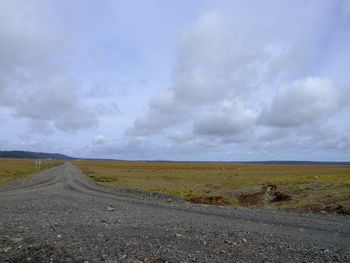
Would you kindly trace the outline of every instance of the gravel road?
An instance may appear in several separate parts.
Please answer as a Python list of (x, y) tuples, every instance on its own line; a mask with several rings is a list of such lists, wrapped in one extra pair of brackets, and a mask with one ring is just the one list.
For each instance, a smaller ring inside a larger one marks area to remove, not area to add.
[(0, 189), (0, 262), (135, 262), (272, 262), (350, 262), (350, 217), (345, 215), (318, 214), (260, 210), (239, 209), (189, 204), (174, 198), (164, 196), (108, 187), (96, 184), (80, 172), (78, 168), (69, 163), (45, 171), (36, 176), (31, 176)]

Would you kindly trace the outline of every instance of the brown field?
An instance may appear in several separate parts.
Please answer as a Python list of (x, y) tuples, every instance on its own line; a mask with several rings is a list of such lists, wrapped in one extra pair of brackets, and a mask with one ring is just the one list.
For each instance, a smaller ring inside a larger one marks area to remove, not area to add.
[(191, 163), (116, 162), (79, 161), (73, 163), (81, 168), (83, 172), (94, 180), (110, 186), (163, 193), (180, 196), (191, 202), (207, 204), (226, 205), (261, 208), (262, 207), (269, 208), (326, 211), (341, 213), (350, 213), (350, 166), (304, 166), (270, 165), (219, 164)]
[[(0, 187), (5, 185), (12, 180), (20, 178), (27, 175), (33, 174), (39, 172), (35, 168), (35, 160), (31, 159), (14, 159), (0, 158)], [(61, 164), (63, 163), (63, 161), (53, 160), (42, 160), (41, 171)]]

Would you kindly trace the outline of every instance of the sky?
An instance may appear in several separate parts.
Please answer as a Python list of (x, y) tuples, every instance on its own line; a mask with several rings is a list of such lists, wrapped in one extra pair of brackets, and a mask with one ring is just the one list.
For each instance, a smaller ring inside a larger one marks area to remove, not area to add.
[(221, 0), (150, 0), (146, 1), (90, 0), (0, 0), (0, 150), (22, 150), (61, 153), (76, 157), (110, 158), (133, 160), (224, 161), (299, 160), (328, 161), (350, 161), (350, 0)]

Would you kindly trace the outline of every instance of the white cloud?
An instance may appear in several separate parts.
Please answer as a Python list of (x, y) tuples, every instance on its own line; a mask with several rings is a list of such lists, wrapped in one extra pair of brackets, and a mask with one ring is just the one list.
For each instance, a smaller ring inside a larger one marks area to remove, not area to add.
[(176, 99), (184, 103), (195, 104), (203, 104), (215, 101), (219, 101), (228, 97), (237, 97), (249, 91), (252, 87), (249, 85), (258, 77), (256, 69), (251, 66), (255, 63), (259, 63), (265, 57), (260, 47), (261, 43), (251, 42), (249, 35), (241, 34), (238, 25), (230, 25), (223, 15), (217, 12), (209, 12), (203, 14), (195, 24), (185, 33), (178, 50), (178, 59), (174, 74), (174, 89)]
[[(261, 76), (259, 65), (265, 65), (264, 59), (269, 55), (264, 51), (264, 44), (258, 41), (252, 41), (249, 36), (245, 35), (238, 26), (232, 27), (219, 12), (209, 12), (203, 14), (194, 25), (185, 31), (179, 45), (176, 64), (172, 75), (173, 83), (171, 87), (157, 96), (151, 99), (145, 112), (135, 120), (133, 127), (129, 129), (128, 134), (141, 135), (158, 134), (167, 128), (172, 127), (188, 122), (192, 123), (196, 120), (205, 118), (202, 114), (228, 101), (234, 101), (239, 104), (253, 91)], [(196, 123), (196, 132), (201, 133), (203, 124)], [(221, 116), (232, 121), (232, 116)], [(219, 114), (232, 114), (224, 110)]]
[(245, 108), (243, 104), (238, 101), (225, 101), (219, 109), (211, 111), (202, 115), (199, 120), (194, 123), (194, 135), (217, 136), (220, 138), (225, 138), (227, 141), (229, 137), (233, 141), (239, 141), (241, 138), (243, 133), (249, 135), (254, 124), (256, 114), (251, 109)]
[(339, 93), (332, 80), (315, 77), (309, 77), (304, 79), (294, 81), (291, 83), (283, 85), (278, 90), (270, 105), (264, 108), (259, 118), (260, 123), (273, 126), (282, 127), (289, 127), (313, 124), (314, 122), (328, 117), (339, 109)]
[(169, 135), (166, 137), (169, 139), (175, 144), (181, 144), (188, 143), (192, 142), (195, 138), (192, 134), (189, 134), (179, 130), (173, 132)]
[[(313, 56), (311, 43), (316, 26), (321, 20), (321, 16), (310, 13), (294, 24), (288, 23), (288, 19), (294, 20), (293, 16), (287, 15), (281, 26), (274, 18), (267, 18), (267, 23), (261, 25), (256, 21), (249, 25), (235, 24), (234, 20), (224, 16), (220, 11), (202, 13), (198, 20), (184, 32), (177, 50), (177, 58), (172, 75), (172, 83), (168, 89), (151, 99), (143, 114), (136, 119), (132, 128), (128, 130), (128, 135), (145, 136), (164, 136), (173, 143), (182, 145), (183, 149), (198, 149), (199, 144), (208, 145), (207, 149), (220, 148), (230, 144), (241, 145), (252, 150), (256, 144), (271, 151), (293, 144), (294, 149), (303, 149), (305, 136), (299, 127), (325, 120), (341, 108), (340, 92), (330, 78), (314, 77), (299, 78), (309, 71)], [(312, 23), (307, 24), (304, 30), (300, 30), (303, 19), (310, 19)], [(319, 10), (326, 10), (327, 5), (323, 3)], [(296, 128), (287, 132), (280, 128)], [(285, 79), (293, 80), (284, 85)], [(272, 98), (269, 106), (265, 104)]]
[(28, 119), (32, 126), (40, 122), (39, 126), (43, 126), (43, 122), (46, 122), (46, 125), (51, 126), (63, 131), (74, 131), (83, 128), (93, 127), (97, 125), (97, 113), (91, 105), (86, 105), (80, 100), (79, 87), (79, 83), (69, 79), (64, 79), (51, 75), (50, 78), (44, 77), (39, 81), (23, 83), (21, 82), (14, 86), (10, 86), (7, 95), (0, 98), (1, 102), (10, 109), (12, 109), (14, 115), (18, 117)]
[[(232, 134), (232, 141), (243, 140), (238, 134), (253, 127), (255, 117), (254, 113), (259, 107), (264, 97), (259, 97), (261, 93), (266, 98), (274, 87), (269, 86), (281, 77), (302, 68), (307, 57), (307, 46), (300, 44), (305, 34), (298, 35), (292, 27), (291, 31), (296, 34), (291, 36), (284, 43), (277, 34), (282, 31), (261, 26), (261, 31), (267, 32), (268, 38), (258, 30), (259, 25), (251, 32), (247, 33), (242, 26), (217, 11), (202, 13), (199, 18), (182, 36), (177, 53), (177, 58), (172, 77), (174, 82), (166, 91), (151, 99), (144, 113), (136, 119), (132, 128), (128, 130), (128, 134), (138, 135), (152, 135), (162, 133), (165, 129), (188, 123), (192, 126), (194, 134), (198, 136), (213, 135), (226, 137), (221, 141), (231, 142), (227, 138)], [(228, 103), (232, 106), (221, 106)], [(270, 30), (276, 33), (276, 35), (271, 34)], [(270, 87), (267, 92), (264, 87)]]
[(174, 96), (172, 90), (167, 90), (150, 100), (148, 109), (140, 116), (136, 118), (134, 122), (133, 127), (127, 130), (127, 134), (136, 136), (157, 134), (164, 129), (175, 125), (181, 123), (189, 117), (188, 112), (188, 108), (180, 102), (174, 101)]
[[(75, 156), (81, 155), (120, 158), (205, 159), (236, 158), (242, 156), (278, 156), (279, 151), (292, 152), (307, 154), (313, 151), (337, 151), (343, 157), (348, 140), (349, 80), (346, 64), (349, 59), (348, 14), (349, 0), (273, 1), (255, 2), (255, 9), (245, 1), (194, 2), (186, 7), (175, 2), (163, 4), (147, 3), (147, 12), (135, 10), (133, 4), (86, 1), (36, 1), (5, 0), (0, 2), (0, 107), (1, 137), (17, 143), (0, 142), (0, 147), (39, 148), (46, 146), (27, 142), (41, 142), (43, 138), (66, 149)], [(106, 134), (98, 136), (90, 142), (94, 134)]]
[(69, 70), (74, 60), (79, 55), (75, 50), (75, 39), (65, 27), (49, 15), (55, 5), (34, 1), (5, 1), (0, 3), (0, 41), (1, 45), (0, 54), (0, 107), (12, 112), (13, 118), (20, 118), (28, 120), (29, 128), (33, 131), (46, 127), (43, 131), (52, 131), (52, 128), (68, 132), (86, 128), (97, 127), (99, 116), (94, 108), (95, 104), (86, 101), (82, 95), (81, 83)]
[(315, 140), (313, 146), (316, 149), (324, 151), (341, 152), (349, 154), (350, 152), (350, 134), (349, 132), (347, 133), (339, 136), (333, 137), (329, 136), (329, 137), (324, 138), (324, 140)]

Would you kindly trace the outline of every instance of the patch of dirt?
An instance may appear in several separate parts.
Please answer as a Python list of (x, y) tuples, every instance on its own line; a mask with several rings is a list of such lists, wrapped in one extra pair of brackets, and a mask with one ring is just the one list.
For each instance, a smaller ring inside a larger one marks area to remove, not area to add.
[(338, 205), (337, 207), (333, 208), (329, 207), (331, 208), (326, 207), (325, 210), (329, 212), (334, 212), (340, 214), (345, 214), (350, 215), (350, 209), (348, 209), (342, 206), (343, 205)]
[(240, 205), (243, 206), (255, 206), (262, 205), (264, 202), (265, 196), (265, 192), (257, 192), (255, 193), (245, 193), (247, 194), (241, 193), (237, 198), (238, 200)]
[(341, 205), (335, 206), (325, 206), (321, 204), (314, 204), (312, 205), (307, 205), (300, 208), (305, 211), (315, 211), (313, 212), (321, 211), (325, 211), (331, 213), (343, 214), (350, 215), (350, 209), (346, 208)]
[(288, 201), (292, 199), (292, 197), (291, 196), (280, 192), (274, 192), (273, 195), (273, 199), (269, 202), (273, 202)]
[(267, 203), (284, 201), (288, 201), (293, 198), (289, 195), (280, 192), (285, 189), (280, 187), (276, 185), (271, 184), (267, 184), (262, 186), (256, 186), (239, 189), (232, 193), (238, 201), (241, 206), (249, 207), (261, 207), (266, 205)]
[(293, 186), (282, 186), (273, 184), (269, 184), (259, 185), (239, 188), (229, 192), (226, 192), (217, 196), (205, 197), (196, 197), (188, 198), (187, 201), (198, 204), (219, 205), (224, 206), (232, 204), (243, 207), (257, 208), (280, 209), (303, 211), (324, 211), (329, 213), (346, 214), (350, 214), (350, 196), (346, 186), (339, 185), (311, 183)]
[(226, 206), (230, 205), (230, 202), (228, 200), (221, 196), (212, 196), (208, 197), (192, 197), (187, 199), (187, 201), (197, 204), (204, 204), (213, 205)]

